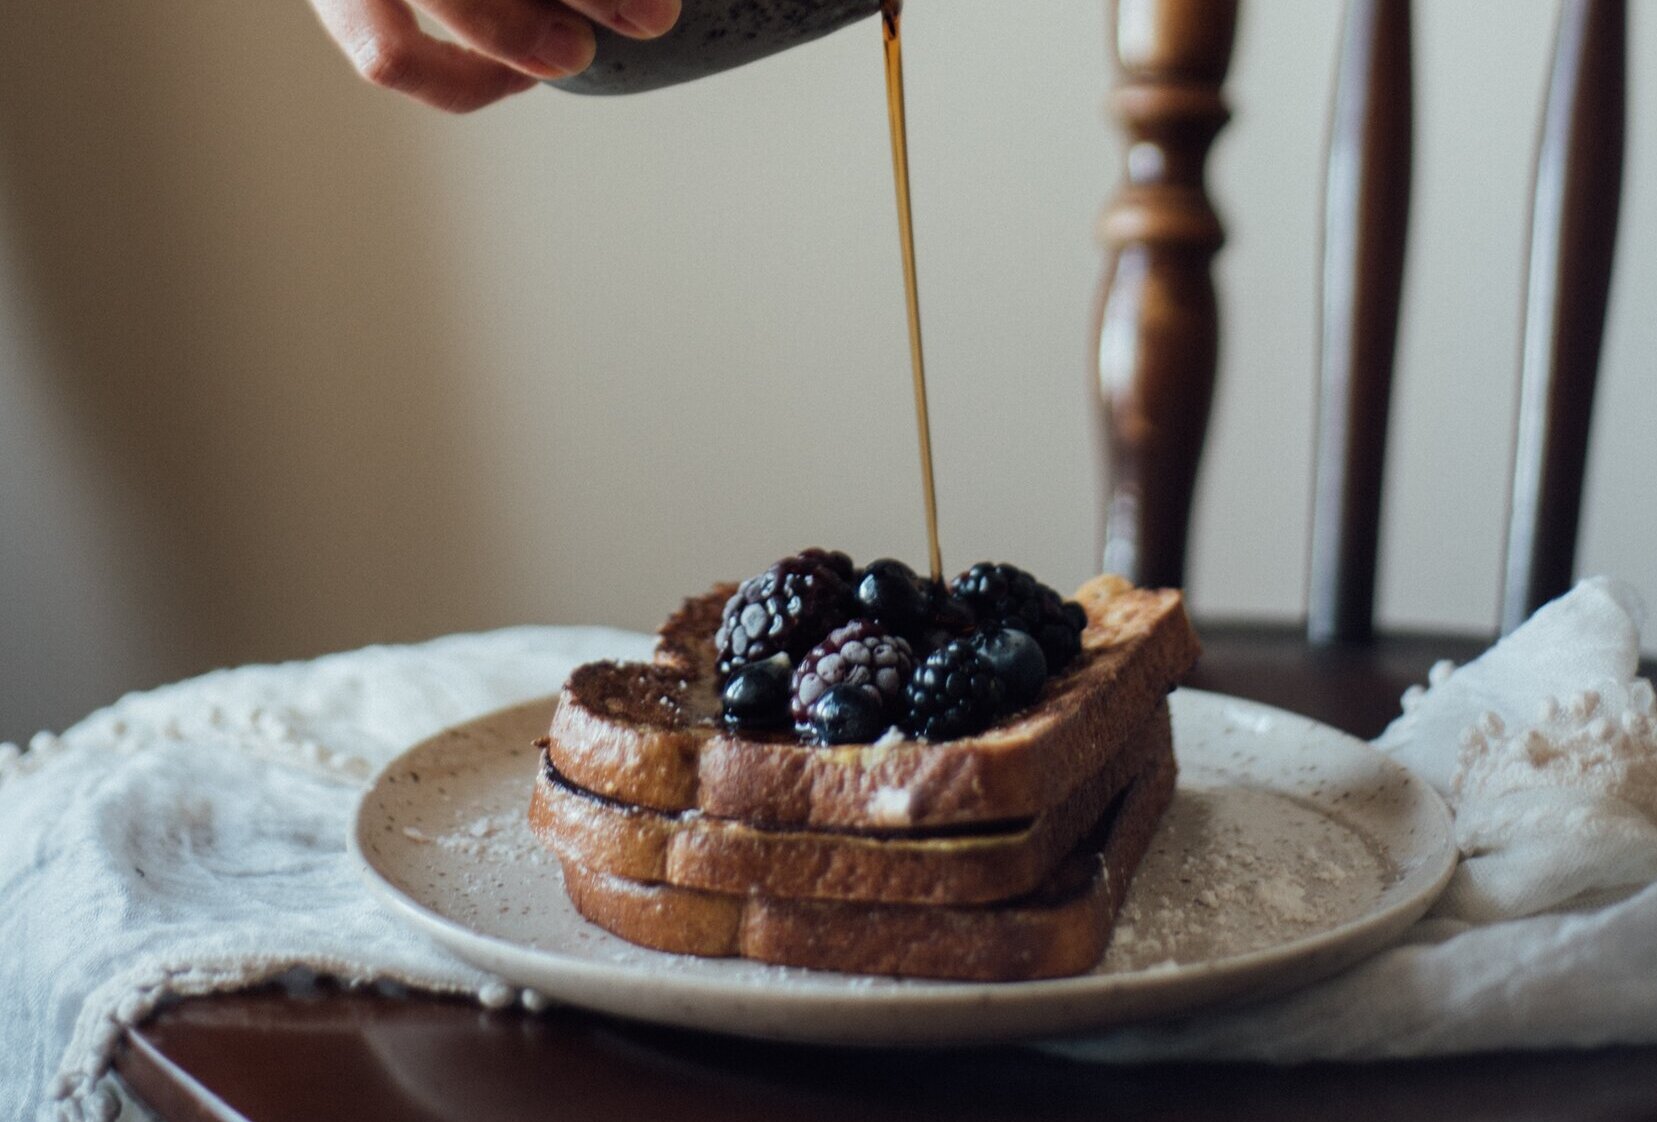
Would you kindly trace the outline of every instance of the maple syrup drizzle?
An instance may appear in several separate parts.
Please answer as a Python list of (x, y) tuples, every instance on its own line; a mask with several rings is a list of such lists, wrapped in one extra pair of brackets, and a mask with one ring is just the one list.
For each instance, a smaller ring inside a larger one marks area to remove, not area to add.
[(904, 271), (912, 373), (929, 550), (930, 575), (934, 582), (942, 582), (943, 570), (937, 523), (937, 510), (921, 330), (912, 219), (900, 29), (902, 0), (881, 0), (887, 95), (901, 246)]

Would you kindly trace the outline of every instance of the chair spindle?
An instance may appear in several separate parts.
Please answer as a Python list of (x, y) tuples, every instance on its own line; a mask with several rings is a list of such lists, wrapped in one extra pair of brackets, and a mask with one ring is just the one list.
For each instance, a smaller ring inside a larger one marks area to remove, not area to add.
[(1195, 481), (1212, 396), (1217, 348), (1217, 309), (1210, 264), (1225, 235), (1204, 188), (1204, 166), (1211, 143), (1230, 116), (1221, 94), (1235, 32), (1236, 0), (1118, 0), (1113, 22), (1121, 78), (1111, 102), (1127, 141), (1123, 181), (1100, 219), (1099, 234), (1105, 250), (1104, 274), (1097, 309), (1097, 382), (1105, 447), (1103, 462), (1108, 488), (1103, 567), (1148, 585), (1183, 585), (1186, 540)]
[(1307, 631), (1313, 642), (1360, 641), (1371, 636), (1384, 460), (1410, 199), (1412, 144), (1412, 54), (1410, 0), (1353, 0), (1347, 10), (1329, 141), (1322, 233), (1320, 368)]
[(1625, 128), (1626, 0), (1564, 0), (1539, 145), (1533, 197), (1513, 487), (1501, 612), (1502, 631), (1511, 631), (1537, 607), (1567, 590), (1571, 583), (1591, 415), (1619, 216)]

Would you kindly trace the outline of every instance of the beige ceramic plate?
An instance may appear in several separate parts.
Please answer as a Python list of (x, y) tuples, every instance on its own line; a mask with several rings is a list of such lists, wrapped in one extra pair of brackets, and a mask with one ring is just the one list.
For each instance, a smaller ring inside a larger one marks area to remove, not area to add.
[(1116, 1026), (1190, 1012), (1198, 1007), (1279, 993), (1321, 978), (1383, 947), (1426, 911), (1448, 880), (1456, 861), (1447, 809), (1431, 789), (1366, 744), (1281, 709), (1184, 689), (1171, 697), (1181, 788), (1125, 903), (1111, 949), (1097, 971), (1080, 977), (1024, 983), (978, 984), (865, 977), (658, 953), (625, 943), (579, 918), (565, 897), (557, 864), (531, 838), (524, 819), (538, 757), (530, 743), (547, 725), (552, 702), (543, 700), (486, 716), (416, 745), (381, 772), (359, 808), (351, 839), (371, 888), (387, 907), (471, 963), (562, 1001), (627, 1017), (773, 1039), (850, 1043), (936, 1043), (1016, 1039)]

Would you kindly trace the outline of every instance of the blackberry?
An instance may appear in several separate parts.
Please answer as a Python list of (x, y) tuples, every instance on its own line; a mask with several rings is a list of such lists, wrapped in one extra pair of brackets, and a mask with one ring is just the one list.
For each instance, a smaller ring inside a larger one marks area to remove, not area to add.
[(846, 553), (834, 550), (827, 550), (817, 547), (810, 547), (797, 554), (798, 558), (819, 562), (834, 572), (849, 584), (856, 584), (856, 569), (853, 561)]
[(779, 658), (738, 667), (728, 678), (722, 692), (722, 713), (727, 723), (740, 728), (771, 728), (785, 725), (789, 712), (789, 672), (787, 664)]
[(783, 652), (796, 659), (829, 631), (850, 619), (855, 601), (846, 580), (840, 575), (831, 556), (819, 550), (774, 562), (765, 572), (743, 582), (725, 605), (715, 639), (719, 653), (718, 670), (723, 677), (742, 665), (763, 661)]
[(990, 662), (967, 642), (953, 641), (929, 655), (915, 672), (906, 690), (908, 711), (906, 726), (911, 733), (925, 740), (944, 741), (975, 733), (988, 727), (1003, 711), (1004, 687)]
[(868, 693), (884, 712), (900, 713), (904, 688), (913, 672), (914, 658), (909, 644), (874, 621), (858, 618), (828, 634), (827, 638), (803, 656), (794, 673), (792, 683), (792, 713), (797, 727), (804, 731), (813, 725), (820, 699), (835, 687), (842, 685)]
[(977, 630), (968, 641), (992, 666), (1003, 683), (1009, 710), (1022, 709), (1035, 700), (1048, 676), (1046, 657), (1039, 643), (1025, 631), (997, 624), (991, 624)]
[(816, 742), (829, 745), (873, 742), (891, 725), (885, 708), (876, 698), (861, 687), (842, 684), (828, 689), (817, 701), (809, 734)]
[(1085, 624), (1085, 616), (1078, 605), (1068, 604), (1053, 590), (1028, 573), (1012, 565), (980, 562), (954, 579), (951, 590), (974, 610), (980, 622), (992, 622), (1025, 631), (1038, 641), (1046, 658), (1049, 673), (1056, 674), (1081, 652), (1080, 636)]

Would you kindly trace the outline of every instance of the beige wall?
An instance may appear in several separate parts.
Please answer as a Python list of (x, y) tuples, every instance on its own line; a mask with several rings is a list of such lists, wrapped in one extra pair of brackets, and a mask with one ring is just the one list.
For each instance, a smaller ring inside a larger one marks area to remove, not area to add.
[[(599, 621), (646, 628), (684, 594), (809, 542), (923, 559), (876, 34), (868, 25), (781, 59), (677, 91), (601, 103), (544, 91), (470, 118), (445, 119), (358, 84), (298, 4), (161, 3), (8, 5), (0, 27), (0, 739), (61, 723), (120, 692), (209, 667), (523, 621)], [(1043, 5), (1033, 21), (981, 0), (910, 5), (911, 129), (946, 562), (1014, 558), (1066, 585), (1089, 571), (1097, 500), (1085, 379), (1087, 318), (1098, 266), (1089, 231), (1116, 164), (1099, 111), (1106, 85), (1099, 4)], [(1483, 627), (1493, 618), (1511, 425), (1525, 198), (1554, 6), (1537, 0), (1458, 0), (1419, 6), (1419, 161), (1381, 604), (1389, 623)], [(1258, 0), (1246, 5), (1232, 92), (1238, 118), (1217, 151), (1213, 180), (1234, 234), (1220, 266), (1227, 315), (1222, 386), (1199, 512), (1192, 592), (1203, 612), (1296, 614), (1304, 588), (1316, 185), (1338, 16), (1327, 0)], [(1657, 402), (1649, 355), (1657, 354), (1657, 151), (1650, 127), (1634, 130), (1581, 565), (1624, 574), (1657, 600), (1648, 439)], [(1653, 120), (1657, 22), (1634, 12), (1632, 114)]]

